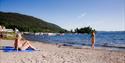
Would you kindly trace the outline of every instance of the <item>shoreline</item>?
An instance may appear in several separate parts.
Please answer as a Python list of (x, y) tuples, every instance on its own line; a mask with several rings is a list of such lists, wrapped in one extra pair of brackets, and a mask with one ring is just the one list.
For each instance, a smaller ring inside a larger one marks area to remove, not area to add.
[[(66, 34), (63, 36), (50, 36), (38, 35), (34, 35), (30, 34), (32, 35), (24, 35), (25, 38), (32, 41), (33, 40), (43, 42), (47, 42), (51, 44), (52, 43), (62, 44), (72, 46), (76, 45), (81, 47), (82, 46), (86, 46), (91, 47), (91, 43), (90, 36), (85, 34), (86, 35), (80, 34), (81, 35), (77, 34)], [(96, 37), (95, 47), (99, 47), (110, 48), (117, 50), (115, 49), (119, 50), (117, 49), (121, 50), (125, 50), (124, 40), (123, 36), (124, 38), (124, 34), (120, 35), (120, 36), (116, 34), (112, 34), (114, 35), (106, 33), (105, 34), (101, 33), (101, 32), (97, 34)], [(109, 36), (115, 36), (113, 37), (109, 38), (111, 37)], [(109, 35), (104, 35), (107, 34)], [(109, 33), (111, 33), (110, 31)], [(117, 38), (118, 37), (120, 38)]]
[[(99, 49), (98, 48), (92, 49), (88, 47), (84, 47), (84, 46), (80, 48), (78, 47), (62, 46), (62, 44), (60, 48), (58, 44), (54, 44), (42, 43), (35, 41), (31, 41), (31, 44), (37, 48), (41, 50), (40, 51), (26, 52), (2, 52), (4, 51), (0, 50), (0, 57), (1, 58), (0, 63), (125, 63), (125, 51), (117, 51), (113, 50), (101, 49), (103, 48)], [(1, 40), (0, 42), (0, 46), (13, 46), (13, 44), (14, 40)]]
[[(79, 49), (86, 48), (91, 49), (91, 46), (89, 45), (85, 45), (87, 44), (83, 45), (71, 44), (62, 43), (58, 43), (54, 42), (56, 43), (52, 42), (53, 43), (47, 42), (42, 42), (44, 41), (40, 42), (42, 41), (38, 41), (28, 40), (32, 42), (36, 42), (48, 44), (58, 45), (56, 46), (61, 45), (62, 47), (66, 47), (77, 48), (81, 48)], [(105, 50), (114, 51), (125, 51), (125, 47), (122, 47), (118, 46), (120, 47), (114, 46), (105, 46), (101, 45), (103, 46), (95, 46), (95, 48), (93, 48), (98, 50), (98, 49), (102, 50), (101, 49)]]

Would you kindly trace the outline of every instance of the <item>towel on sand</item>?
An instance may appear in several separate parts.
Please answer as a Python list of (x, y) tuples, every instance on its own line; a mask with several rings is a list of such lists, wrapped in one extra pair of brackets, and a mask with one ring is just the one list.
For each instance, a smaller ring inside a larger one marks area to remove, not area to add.
[(13, 47), (9, 46), (5, 46), (1, 49), (5, 52), (29, 52), (36, 51), (34, 50), (35, 49), (29, 48), (25, 50), (17, 50)]

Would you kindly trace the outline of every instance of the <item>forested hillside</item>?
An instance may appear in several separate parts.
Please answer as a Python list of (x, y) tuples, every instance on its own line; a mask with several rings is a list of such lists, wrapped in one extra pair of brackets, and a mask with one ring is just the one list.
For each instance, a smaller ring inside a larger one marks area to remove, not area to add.
[(65, 30), (60, 27), (54, 24), (50, 23), (47, 22), (41, 19), (36, 18), (32, 16), (25, 15), (17, 13), (12, 13), (8, 12), (10, 13), (0, 12), (0, 25), (3, 25), (7, 28), (13, 28), (11, 29), (17, 28), (21, 31), (32, 32), (58, 32), (63, 31)]

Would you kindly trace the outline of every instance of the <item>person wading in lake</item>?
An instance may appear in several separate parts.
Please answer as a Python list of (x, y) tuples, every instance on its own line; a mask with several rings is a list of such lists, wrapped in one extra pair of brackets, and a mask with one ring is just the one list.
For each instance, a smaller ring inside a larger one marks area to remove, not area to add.
[(95, 40), (95, 32), (93, 30), (91, 34), (91, 38), (92, 46), (90, 47), (94, 48)]

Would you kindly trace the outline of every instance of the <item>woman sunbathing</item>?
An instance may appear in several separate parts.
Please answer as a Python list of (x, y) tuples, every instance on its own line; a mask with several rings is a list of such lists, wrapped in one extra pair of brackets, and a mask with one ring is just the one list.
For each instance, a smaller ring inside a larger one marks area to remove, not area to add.
[(16, 50), (26, 50), (27, 48), (31, 48), (35, 50), (37, 49), (31, 45), (29, 41), (25, 40), (23, 40), (21, 34), (19, 32), (16, 36), (16, 37), (15, 41), (14, 46)]

